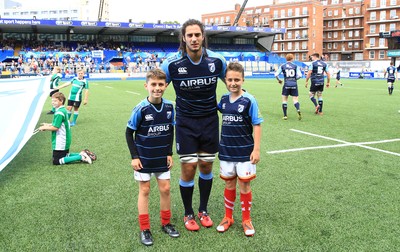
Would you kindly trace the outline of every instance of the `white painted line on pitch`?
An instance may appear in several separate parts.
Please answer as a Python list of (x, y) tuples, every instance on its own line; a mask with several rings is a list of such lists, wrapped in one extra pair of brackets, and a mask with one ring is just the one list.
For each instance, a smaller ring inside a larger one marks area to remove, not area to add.
[(114, 87), (106, 86), (104, 87), (112, 89)]
[(281, 150), (266, 152), (269, 154), (274, 154), (290, 152), (309, 150), (314, 149), (318, 149), (333, 148), (340, 147), (355, 146), (368, 149), (377, 151), (393, 155), (400, 156), (400, 153), (393, 152), (380, 149), (364, 145), (371, 144), (375, 144), (391, 142), (400, 141), (400, 139), (393, 139), (377, 141), (365, 142), (353, 143), (333, 138), (320, 135), (302, 131), (294, 129), (289, 129), (292, 131), (300, 133), (325, 139), (342, 143), (342, 144), (331, 145), (321, 146), (309, 147)]
[(142, 94), (130, 91), (125, 91), (128, 93), (134, 94), (136, 95), (140, 95)]
[(335, 145), (318, 146), (310, 147), (298, 148), (290, 149), (280, 150), (274, 151), (270, 151), (266, 153), (270, 154), (274, 154), (290, 152), (301, 151), (308, 150), (319, 149), (332, 148), (341, 147), (350, 146), (353, 144), (337, 144)]

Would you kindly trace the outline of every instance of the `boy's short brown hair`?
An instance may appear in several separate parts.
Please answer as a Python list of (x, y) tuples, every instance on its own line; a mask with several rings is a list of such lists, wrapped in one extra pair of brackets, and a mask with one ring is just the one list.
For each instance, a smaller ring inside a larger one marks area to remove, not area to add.
[(166, 75), (164, 71), (158, 68), (154, 68), (147, 72), (146, 77), (146, 82), (148, 82), (150, 78), (151, 79), (166, 80)]
[(53, 98), (57, 99), (61, 101), (64, 106), (65, 102), (66, 99), (63, 93), (59, 92), (57, 92), (53, 94), (52, 97)]

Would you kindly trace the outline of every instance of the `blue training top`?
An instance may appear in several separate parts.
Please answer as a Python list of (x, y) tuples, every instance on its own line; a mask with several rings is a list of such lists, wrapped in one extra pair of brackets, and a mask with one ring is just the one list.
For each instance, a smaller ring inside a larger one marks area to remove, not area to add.
[(167, 76), (167, 83), (173, 82), (173, 84), (176, 94), (176, 112), (177, 116), (203, 117), (215, 114), (217, 110), (216, 91), (218, 78), (224, 80), (226, 68), (226, 62), (224, 57), (207, 49), (203, 49), (203, 53), (199, 62), (195, 63), (185, 54), (178, 52), (169, 57), (162, 63), (161, 67)]
[(235, 101), (231, 102), (229, 93), (222, 96), (218, 106), (218, 108), (222, 114), (222, 126), (220, 143), (219, 148), (219, 160), (237, 162), (245, 162), (250, 161), (250, 155), (252, 152), (254, 147), (253, 130), (253, 125), (258, 125), (262, 123), (263, 119), (259, 112), (258, 105), (254, 97), (246, 91), (244, 94)]
[(145, 173), (160, 172), (164, 172), (168, 171), (167, 157), (172, 151), (173, 138), (174, 112), (173, 104), (169, 101), (164, 99), (159, 110), (145, 98), (133, 110), (127, 125), (130, 128), (135, 131), (135, 142), (139, 157), (143, 167), (139, 172)]

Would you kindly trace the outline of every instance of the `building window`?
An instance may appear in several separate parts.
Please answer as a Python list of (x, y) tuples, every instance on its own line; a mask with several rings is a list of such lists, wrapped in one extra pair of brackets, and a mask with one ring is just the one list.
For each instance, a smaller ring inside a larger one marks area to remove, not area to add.
[(355, 21), (354, 21), (356, 26), (359, 26), (360, 24), (360, 19), (355, 19)]
[(302, 53), (302, 60), (304, 61), (308, 59), (307, 57), (307, 53)]
[(349, 10), (349, 14), (352, 15), (353, 15), (354, 10), (352, 9), (354, 8), (350, 8)]
[(380, 0), (380, 7), (386, 7), (386, 0)]
[(338, 10), (334, 10), (334, 16), (338, 16), (339, 15)]
[(338, 25), (338, 21), (336, 21), (338, 20), (334, 21), (334, 27), (337, 27)]
[(348, 33), (348, 37), (351, 38), (353, 37), (353, 31), (349, 31)]
[(276, 43), (274, 43), (274, 51), (277, 51), (278, 49), (278, 44)]
[(292, 9), (288, 9), (288, 17), (292, 17), (293, 15), (293, 10)]
[(285, 20), (282, 20), (281, 23), (281, 28), (285, 28)]
[(371, 0), (370, 5), (370, 7), (376, 7), (376, 0)]
[(328, 32), (328, 38), (332, 38), (332, 32)]
[(292, 32), (290, 31), (288, 32), (287, 33), (287, 37), (288, 39), (292, 39)]
[(360, 14), (361, 12), (359, 7), (355, 8), (355, 14)]
[(292, 42), (288, 42), (287, 44), (287, 48), (288, 50), (292, 50)]
[(334, 38), (338, 38), (338, 32), (334, 32), (333, 35)]
[(353, 46), (353, 42), (348, 42), (348, 48), (352, 48)]
[(385, 45), (386, 39), (384, 38), (379, 38), (379, 47), (385, 47)]
[(333, 43), (333, 49), (337, 49), (338, 47), (338, 43), (334, 42), (336, 43)]
[(375, 19), (376, 21), (376, 13), (377, 12), (374, 11), (370, 12), (370, 20), (374, 21)]
[(327, 45), (329, 50), (332, 49), (332, 43), (328, 43)]
[(396, 19), (397, 17), (395, 8), (394, 10), (390, 10), (390, 19)]
[(281, 9), (281, 17), (285, 17), (285, 9)]
[(302, 15), (308, 15), (308, 8), (307, 7), (303, 7), (302, 10)]
[(390, 23), (389, 30), (390, 31), (396, 30), (396, 24), (394, 23)]
[(331, 54), (330, 56), (331, 60), (337, 61), (338, 59), (338, 54), (334, 53), (336, 54)]
[(290, 19), (288, 21), (288, 26), (286, 27), (291, 28), (293, 25), (293, 21), (294, 20)]
[(379, 59), (385, 59), (385, 51), (383, 50), (379, 50)]
[(384, 24), (380, 24), (379, 32), (380, 31), (381, 32), (385, 32), (386, 30), (386, 25)]
[(396, 0), (390, 0), (390, 5), (397, 5)]
[(284, 51), (285, 49), (284, 43), (281, 43), (281, 51)]
[(380, 11), (380, 19), (381, 21), (386, 20), (386, 11)]
[(330, 9), (328, 12), (328, 16), (332, 16), (332, 11)]
[(278, 18), (279, 16), (278, 12), (279, 14), (278, 10), (274, 10), (273, 18), (274, 16), (274, 18)]
[(370, 25), (370, 34), (375, 34), (376, 32), (376, 25)]
[(274, 28), (279, 28), (279, 24), (278, 21), (274, 21)]
[(295, 60), (297, 61), (301, 60), (300, 59), (299, 53), (295, 53)]
[(369, 50), (369, 59), (375, 59), (375, 51), (371, 50), (370, 52)]
[(305, 42), (302, 42), (302, 50), (306, 50), (307, 48), (307, 42), (303, 41)]
[(295, 10), (295, 16), (299, 16), (300, 14), (300, 10), (301, 9), (297, 8)]
[(375, 46), (375, 38), (370, 38), (370, 44), (371, 48), (373, 46)]
[(354, 48), (357, 49), (359, 48), (359, 42), (354, 42)]
[(353, 19), (350, 19), (348, 22), (349, 27), (350, 26), (353, 26)]
[(332, 21), (328, 21), (328, 27), (332, 27)]
[(359, 37), (360, 36), (360, 32), (361, 31), (358, 30), (354, 31), (354, 35), (355, 37)]

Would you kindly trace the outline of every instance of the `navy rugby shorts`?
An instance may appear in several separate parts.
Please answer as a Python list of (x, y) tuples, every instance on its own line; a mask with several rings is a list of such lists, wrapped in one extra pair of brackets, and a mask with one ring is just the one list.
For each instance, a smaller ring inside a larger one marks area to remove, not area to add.
[(203, 152), (213, 154), (218, 152), (219, 140), (219, 119), (217, 114), (206, 117), (188, 117), (176, 116), (176, 147), (178, 155), (186, 154), (190, 154), (194, 153)]

